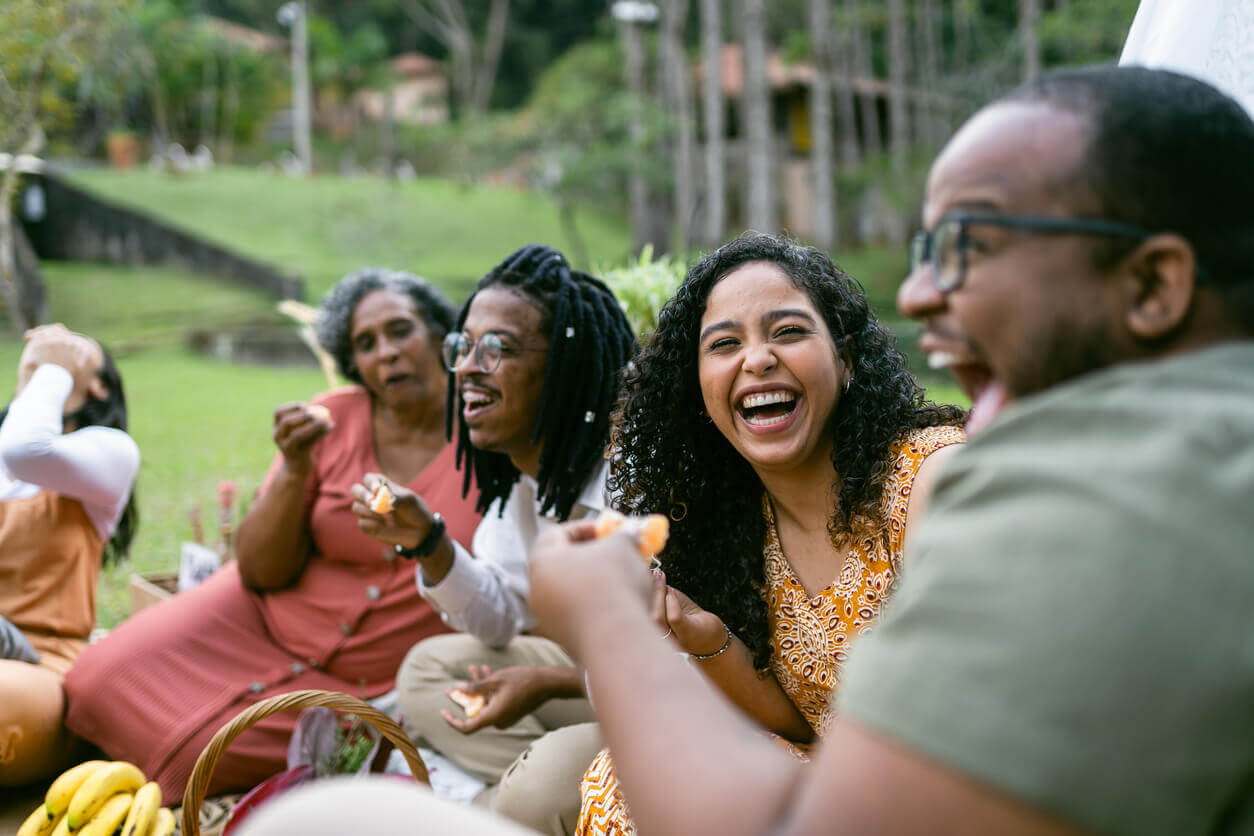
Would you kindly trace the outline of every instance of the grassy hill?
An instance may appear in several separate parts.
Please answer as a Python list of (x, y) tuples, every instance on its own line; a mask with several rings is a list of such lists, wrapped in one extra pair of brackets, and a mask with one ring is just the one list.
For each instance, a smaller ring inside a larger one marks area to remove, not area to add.
[[(456, 301), (464, 297), (470, 285), (515, 248), (531, 242), (548, 243), (575, 257), (553, 204), (543, 194), (487, 185), (465, 185), (433, 178), (391, 183), (376, 177), (292, 177), (236, 168), (226, 168), (180, 177), (145, 170), (71, 169), (71, 180), (105, 198), (164, 218), (173, 224), (222, 245), (305, 278), (310, 301), (316, 301), (342, 275), (365, 265), (378, 265), (417, 273), (439, 284)], [(630, 235), (621, 217), (583, 210), (575, 220), (594, 264), (621, 263), (630, 251)]]

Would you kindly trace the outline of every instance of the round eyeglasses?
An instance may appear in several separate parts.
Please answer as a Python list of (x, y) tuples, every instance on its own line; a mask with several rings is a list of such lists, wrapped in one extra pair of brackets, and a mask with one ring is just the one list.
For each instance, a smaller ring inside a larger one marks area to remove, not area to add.
[(477, 341), (464, 332), (452, 332), (445, 337), (442, 344), (442, 359), (444, 367), (450, 373), (455, 372), (473, 352), (475, 366), (485, 374), (490, 374), (499, 369), (503, 356), (527, 351), (536, 352), (547, 352), (547, 348), (519, 348), (504, 345), (499, 335), (491, 332), (483, 334)]

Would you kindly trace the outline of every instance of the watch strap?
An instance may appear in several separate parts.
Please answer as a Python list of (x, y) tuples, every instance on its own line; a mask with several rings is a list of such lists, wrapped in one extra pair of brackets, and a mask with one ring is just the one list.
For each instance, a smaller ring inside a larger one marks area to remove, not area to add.
[(414, 548), (406, 548), (398, 544), (394, 545), (394, 552), (403, 558), (414, 559), (430, 556), (438, 547), (446, 531), (446, 525), (442, 516), (437, 511), (433, 516), (432, 524), (426, 536)]

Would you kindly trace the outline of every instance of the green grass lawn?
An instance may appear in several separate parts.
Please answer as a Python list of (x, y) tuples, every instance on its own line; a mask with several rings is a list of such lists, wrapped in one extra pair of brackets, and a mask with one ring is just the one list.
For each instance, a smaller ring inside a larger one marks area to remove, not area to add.
[[(531, 242), (548, 243), (574, 257), (553, 205), (543, 194), (487, 185), (466, 185), (434, 178), (392, 183), (375, 177), (321, 176), (298, 178), (237, 168), (220, 168), (211, 172), (180, 177), (143, 170), (122, 171), (101, 168), (71, 170), (72, 179), (107, 199), (151, 212), (186, 230), (306, 279), (309, 301), (317, 301), (338, 278), (366, 264), (410, 271), (431, 279), (460, 300), (471, 284), (515, 248)], [(630, 235), (623, 220), (613, 216), (583, 209), (576, 220), (593, 264), (620, 263), (630, 251)]]

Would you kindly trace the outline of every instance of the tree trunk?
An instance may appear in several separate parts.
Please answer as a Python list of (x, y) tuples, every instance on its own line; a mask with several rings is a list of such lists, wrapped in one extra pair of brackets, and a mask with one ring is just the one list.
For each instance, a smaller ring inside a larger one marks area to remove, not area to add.
[(490, 10), (483, 46), (482, 57), (474, 74), (473, 104), (479, 110), (486, 110), (489, 106), (507, 29), (509, 6), (509, 0), (493, 0)]
[(654, 244), (651, 228), (652, 224), (648, 184), (639, 167), (644, 164), (644, 139), (645, 129), (641, 110), (646, 94), (644, 51), (639, 24), (629, 21), (621, 21), (620, 26), (624, 55), (625, 80), (632, 100), (632, 113), (629, 129), (630, 140), (635, 151), (636, 162), (628, 176), (629, 215), (633, 234), (633, 252), (639, 252), (647, 245)]
[[(870, 31), (861, 18), (861, 6), (859, 0), (845, 0), (845, 8), (853, 50), (853, 58), (856, 74), (868, 80), (874, 78), (871, 36)], [(879, 114), (876, 100), (873, 93), (867, 92), (858, 97), (865, 146), (870, 153), (878, 153), (884, 149), (883, 137), (880, 129)]]
[(679, 253), (687, 252), (691, 241), (691, 225), (694, 219), (695, 196), (694, 169), (694, 135), (689, 68), (683, 44), (684, 27), (688, 12), (688, 0), (671, 0), (663, 4), (661, 36), (662, 69), (666, 92), (667, 109), (674, 122), (672, 141), (672, 162), (674, 189), (675, 238), (672, 250)]
[(853, 42), (850, 36), (848, 25), (842, 28), (840, 38), (832, 42), (837, 45), (837, 58), (834, 62), (838, 67), (841, 80), (835, 92), (840, 134), (841, 165), (847, 171), (854, 171), (860, 163), (860, 152), (857, 128), (857, 99), (853, 85), (853, 80), (857, 74)]
[(900, 175), (905, 173), (911, 141), (907, 84), (909, 73), (909, 61), (907, 49), (907, 27), (904, 0), (888, 0), (889, 26), (890, 121), (890, 150), (894, 172)]
[(917, 7), (919, 14), (917, 27), (923, 47), (920, 77), (919, 106), (920, 126), (924, 141), (931, 148), (942, 142), (944, 132), (939, 113), (934, 103), (941, 72), (938, 25), (939, 21), (938, 0), (919, 0)]
[(808, 0), (809, 22), (815, 73), (810, 92), (810, 118), (812, 174), (814, 183), (814, 240), (819, 249), (830, 252), (836, 245), (838, 236), (834, 186), (834, 144), (832, 96), (834, 69), (834, 55), (830, 0)]
[(702, 240), (706, 246), (713, 247), (721, 243), (727, 228), (725, 152), (725, 104), (722, 90), (721, 59), (723, 42), (721, 0), (701, 0), (701, 39), (704, 67), (702, 97), (705, 138), (704, 161), (705, 175), (704, 220)]
[(960, 73), (964, 73), (970, 68), (972, 60), (972, 20), (973, 14), (971, 6), (974, 0), (953, 0), (954, 49), (953, 54), (953, 61), (954, 69)]
[(396, 174), (394, 126), (395, 118), (395, 105), (394, 80), (389, 76), (385, 81), (383, 93), (384, 98), (382, 118), (380, 122), (380, 155), (383, 161), (385, 179), (393, 180)]
[(1041, 57), (1039, 41), (1037, 35), (1037, 25), (1040, 13), (1040, 0), (1019, 0), (1019, 22), (1020, 38), (1023, 50), (1023, 60), (1022, 75), (1025, 82), (1033, 80), (1039, 75), (1041, 67)]
[(762, 232), (775, 232), (776, 225), (771, 139), (773, 128), (769, 87), (766, 72), (766, 16), (765, 0), (740, 0), (743, 53), (744, 59), (743, 66), (742, 121), (746, 145), (746, 219), (749, 227)]

